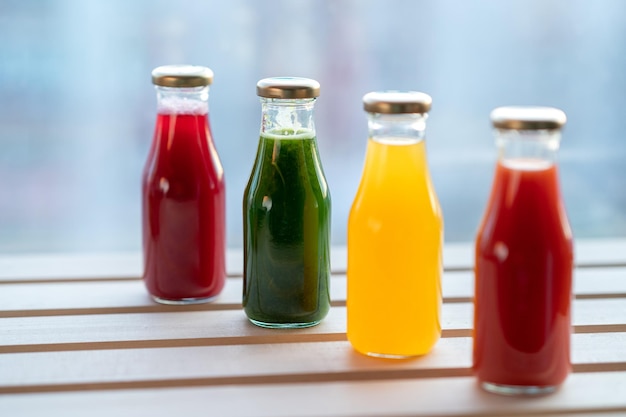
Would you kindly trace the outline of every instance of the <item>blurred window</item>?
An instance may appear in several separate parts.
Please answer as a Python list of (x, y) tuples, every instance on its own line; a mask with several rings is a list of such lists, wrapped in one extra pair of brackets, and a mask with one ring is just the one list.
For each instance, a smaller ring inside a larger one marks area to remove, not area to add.
[(404, 1), (400, 0), (215, 1), (7, 0), (0, 5), (0, 253), (138, 250), (140, 246), (140, 176), (152, 136), (155, 114), (155, 94), (149, 79), (152, 68), (163, 64), (186, 63), (210, 66), (216, 72), (210, 99), (212, 128), (227, 178), (228, 244), (234, 248), (242, 245), (241, 200), (257, 147), (261, 109), (254, 89), (258, 79), (282, 74), (317, 78), (323, 88), (315, 110), (320, 151), (333, 199), (333, 243), (345, 244), (346, 219), (360, 178), (367, 136), (361, 99), (365, 92), (384, 89), (417, 90), (429, 93), (435, 99), (428, 123), (427, 142), (431, 172), (444, 213), (446, 241), (472, 241), (488, 197), (496, 155), (488, 115), (496, 105), (536, 104), (560, 107), (569, 115), (560, 154), (561, 182), (575, 237), (626, 236), (626, 153), (622, 112), (626, 88), (626, 3), (620, 0), (473, 0)]

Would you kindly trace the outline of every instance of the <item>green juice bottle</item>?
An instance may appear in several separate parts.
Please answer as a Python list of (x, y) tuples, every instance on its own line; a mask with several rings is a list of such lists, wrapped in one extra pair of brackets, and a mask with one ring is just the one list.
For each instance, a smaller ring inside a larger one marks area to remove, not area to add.
[(244, 268), (243, 307), (251, 322), (262, 327), (277, 328), (309, 327), (317, 324), (327, 315), (330, 305), (329, 287), (330, 269), (330, 234), (331, 200), (318, 152), (313, 115), (314, 100), (319, 94), (319, 83), (310, 79), (281, 77), (264, 79), (257, 84), (257, 93), (261, 98), (263, 116), (256, 160), (243, 198)]

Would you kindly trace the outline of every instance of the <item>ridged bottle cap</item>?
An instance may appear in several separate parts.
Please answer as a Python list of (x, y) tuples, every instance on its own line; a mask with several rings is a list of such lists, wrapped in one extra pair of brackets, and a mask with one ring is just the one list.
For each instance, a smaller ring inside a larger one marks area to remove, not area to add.
[(315, 80), (307, 78), (293, 77), (273, 77), (260, 80), (257, 84), (257, 95), (265, 98), (288, 99), (300, 99), (315, 98), (319, 96), (320, 92), (320, 84)]
[(152, 82), (156, 85), (166, 87), (178, 87), (178, 88), (207, 86), (212, 84), (214, 75), (212, 70), (204, 66), (182, 65), (167, 65), (155, 68), (152, 72)]
[(495, 128), (521, 130), (553, 130), (562, 128), (566, 122), (566, 115), (562, 110), (552, 107), (528, 106), (507, 106), (495, 108), (490, 115), (492, 123)]
[(383, 91), (379, 92), (370, 92), (363, 97), (364, 110), (371, 113), (394, 114), (401, 114), (414, 113), (421, 114), (426, 113), (431, 109), (432, 99), (428, 94), (412, 91)]

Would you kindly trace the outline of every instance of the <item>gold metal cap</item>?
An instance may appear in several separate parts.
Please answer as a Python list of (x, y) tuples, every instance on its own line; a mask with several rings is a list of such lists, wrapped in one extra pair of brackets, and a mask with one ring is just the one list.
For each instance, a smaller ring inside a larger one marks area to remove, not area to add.
[(566, 122), (566, 115), (562, 110), (552, 107), (526, 106), (507, 106), (495, 108), (492, 112), (490, 116), (492, 123), (495, 128), (505, 129), (526, 130), (552, 130), (562, 128)]
[(305, 99), (318, 97), (320, 93), (320, 84), (315, 80), (307, 78), (293, 77), (273, 77), (260, 80), (257, 84), (257, 95), (261, 97), (283, 99)]
[(432, 99), (428, 94), (412, 91), (382, 91), (380, 92), (370, 92), (363, 97), (364, 110), (371, 113), (396, 114), (416, 113), (421, 114), (426, 113), (431, 109)]
[(176, 87), (181, 88), (207, 86), (212, 84), (214, 74), (212, 70), (203, 66), (181, 65), (168, 65), (155, 68), (152, 72), (152, 81), (155, 85), (167, 87)]

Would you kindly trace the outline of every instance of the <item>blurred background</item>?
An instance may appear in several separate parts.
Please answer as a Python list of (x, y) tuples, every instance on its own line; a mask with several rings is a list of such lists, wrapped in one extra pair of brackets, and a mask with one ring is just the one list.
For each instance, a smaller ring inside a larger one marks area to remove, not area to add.
[(210, 93), (210, 119), (227, 180), (228, 245), (242, 246), (241, 199), (256, 152), (261, 110), (254, 86), (260, 78), (281, 75), (312, 77), (321, 82), (322, 91), (315, 110), (321, 156), (333, 198), (333, 244), (345, 244), (346, 220), (361, 174), (367, 134), (361, 99), (366, 92), (384, 89), (404, 89), (428, 92), (434, 100), (426, 132), (431, 172), (444, 213), (447, 242), (472, 241), (489, 193), (496, 155), (488, 114), (496, 105), (535, 104), (560, 107), (569, 115), (560, 154), (561, 183), (575, 238), (626, 236), (626, 145), (623, 138), (626, 102), (626, 2), (619, 0), (430, 0), (273, 0), (175, 0), (1, 0), (0, 5), (0, 253), (125, 251), (140, 249), (140, 176), (154, 129), (156, 98), (149, 74), (155, 66), (182, 63), (210, 66), (216, 74)]

